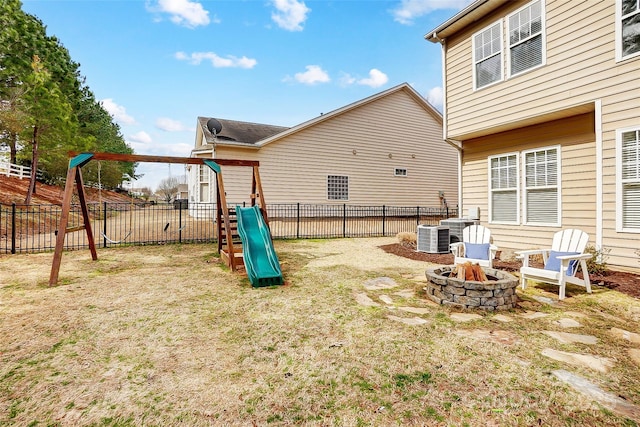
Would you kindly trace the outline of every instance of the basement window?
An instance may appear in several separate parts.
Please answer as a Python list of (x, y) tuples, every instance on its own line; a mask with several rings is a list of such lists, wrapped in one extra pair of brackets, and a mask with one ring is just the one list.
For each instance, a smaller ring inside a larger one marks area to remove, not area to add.
[(405, 168), (395, 168), (394, 176), (402, 176), (406, 177), (407, 175), (407, 169)]

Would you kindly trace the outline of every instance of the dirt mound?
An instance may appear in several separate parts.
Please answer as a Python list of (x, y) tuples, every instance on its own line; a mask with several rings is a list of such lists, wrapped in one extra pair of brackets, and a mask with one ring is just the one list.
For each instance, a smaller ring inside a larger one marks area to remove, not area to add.
[[(13, 203), (19, 204), (23, 204), (28, 190), (29, 180), (0, 175), (0, 203), (9, 205)], [(36, 192), (32, 198), (32, 204), (52, 204), (61, 205), (64, 191), (64, 187), (46, 185), (38, 182), (36, 185)], [(105, 190), (100, 191), (94, 188), (85, 187), (86, 200), (90, 203), (95, 203), (100, 201), (118, 203), (129, 202), (130, 198), (125, 194), (121, 194), (113, 191)]]

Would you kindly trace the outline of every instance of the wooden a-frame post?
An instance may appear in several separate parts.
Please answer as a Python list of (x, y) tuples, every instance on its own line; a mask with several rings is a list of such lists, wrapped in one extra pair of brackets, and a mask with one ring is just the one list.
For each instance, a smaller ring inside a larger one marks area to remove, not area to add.
[[(69, 164), (62, 204), (62, 210), (56, 238), (56, 244), (49, 282), (50, 286), (57, 283), (66, 233), (85, 229), (90, 249), (93, 260), (97, 260), (97, 253), (87, 207), (81, 170), (81, 167), (90, 161), (93, 156), (91, 153), (83, 153), (71, 159)], [(73, 185), (75, 181), (83, 218), (83, 225), (69, 229), (67, 227), (73, 192)]]

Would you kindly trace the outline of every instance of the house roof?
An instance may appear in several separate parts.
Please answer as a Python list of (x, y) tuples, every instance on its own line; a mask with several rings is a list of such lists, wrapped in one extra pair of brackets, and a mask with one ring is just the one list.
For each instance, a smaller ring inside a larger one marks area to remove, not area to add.
[(511, 0), (476, 0), (451, 18), (430, 31), (424, 36), (426, 40), (436, 43), (440, 43), (448, 37), (475, 22), (509, 1)]
[(368, 97), (319, 116), (290, 128), (284, 127), (217, 119), (222, 126), (222, 130), (218, 133), (215, 142), (213, 136), (207, 127), (207, 122), (210, 118), (199, 117), (198, 121), (209, 144), (228, 145), (258, 148), (265, 145), (330, 119), (399, 91), (405, 91), (420, 105), (440, 123), (442, 123), (442, 114), (406, 82), (396, 86)]
[(259, 141), (289, 129), (288, 127), (270, 125), (216, 118), (215, 120), (221, 125), (221, 130), (214, 136), (207, 126), (208, 121), (213, 118), (208, 117), (198, 117), (198, 123), (202, 130), (207, 144), (214, 144), (228, 142), (237, 144), (252, 145)]

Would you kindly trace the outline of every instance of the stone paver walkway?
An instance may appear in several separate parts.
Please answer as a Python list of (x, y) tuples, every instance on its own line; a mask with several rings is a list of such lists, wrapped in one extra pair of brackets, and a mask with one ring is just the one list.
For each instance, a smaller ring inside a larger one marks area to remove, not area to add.
[[(400, 285), (393, 279), (386, 276), (367, 280), (363, 285), (365, 292), (355, 294), (358, 304), (370, 307), (383, 307), (376, 300), (381, 301), (386, 309), (415, 315), (411, 317), (392, 314), (387, 314), (387, 319), (407, 325), (419, 327), (431, 323), (430, 319), (424, 319), (443, 307), (429, 299), (423, 298), (410, 288), (399, 289), (390, 295), (382, 294), (372, 298), (367, 292), (394, 289)], [(505, 323), (512, 322), (518, 318), (530, 321), (538, 321), (564, 329), (573, 328), (578, 329), (583, 327), (578, 319), (587, 318), (585, 314), (573, 311), (564, 311), (565, 317), (552, 321), (544, 319), (551, 314), (538, 311), (535, 303), (523, 300), (519, 308), (525, 308), (526, 312), (514, 315), (499, 313), (449, 312), (449, 318), (457, 323), (487, 320)], [(580, 376), (565, 370), (557, 370), (552, 373), (558, 380), (568, 384), (586, 397), (618, 413), (633, 419), (640, 420), (640, 407), (631, 404), (617, 396), (603, 390), (597, 385)], [(541, 350), (541, 354), (556, 361), (601, 372), (606, 374), (614, 365), (614, 360), (585, 353), (573, 353), (548, 347)], [(521, 339), (515, 332), (492, 329), (457, 329), (453, 331), (456, 335), (507, 345), (513, 345)], [(542, 329), (540, 332), (556, 340), (559, 344), (568, 345), (572, 344), (597, 345), (599, 341), (597, 337), (591, 335)], [(611, 328), (610, 333), (616, 338), (627, 341), (635, 345), (640, 345), (640, 335), (617, 328)], [(640, 366), (640, 349), (632, 348), (628, 350), (630, 360)], [(533, 297), (537, 301), (550, 306), (557, 306), (558, 301), (550, 298), (542, 297)], [(404, 277), (417, 285), (425, 281), (423, 277)], [(419, 306), (407, 305), (407, 300), (419, 299)], [(396, 307), (394, 297), (403, 299)], [(522, 361), (524, 365), (530, 361)]]

